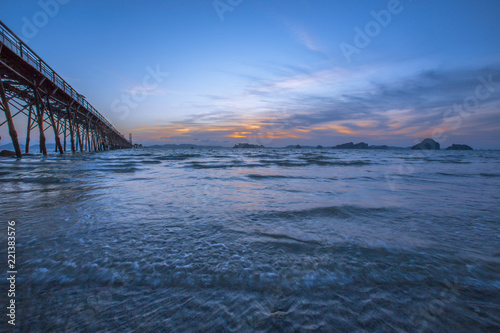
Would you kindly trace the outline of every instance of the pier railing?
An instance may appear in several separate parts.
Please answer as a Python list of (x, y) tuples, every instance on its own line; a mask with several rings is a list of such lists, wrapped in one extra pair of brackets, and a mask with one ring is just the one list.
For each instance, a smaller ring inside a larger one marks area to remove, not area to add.
[(80, 94), (59, 75), (13, 32), (0, 20), (0, 41), (7, 47), (14, 52), (42, 74), (53, 83), (96, 117), (116, 134), (126, 140), (124, 136), (105, 118)]

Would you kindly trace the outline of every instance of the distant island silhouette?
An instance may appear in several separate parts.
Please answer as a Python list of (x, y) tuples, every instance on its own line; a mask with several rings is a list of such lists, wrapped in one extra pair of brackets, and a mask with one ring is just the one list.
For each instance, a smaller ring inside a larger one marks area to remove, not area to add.
[(348, 142), (350, 143), (346, 143), (334, 146), (332, 149), (387, 149), (390, 148), (386, 145), (378, 146), (369, 146), (367, 143), (363, 142), (362, 142), (355, 144), (352, 142)]
[(453, 145), (445, 149), (448, 150), (473, 150), (473, 148), (467, 145), (463, 144), (451, 144)]
[(262, 145), (258, 145), (245, 143), (238, 143), (240, 144), (236, 144), (233, 148), (266, 148)]
[[(440, 150), (440, 144), (434, 140), (430, 138), (427, 138), (418, 144), (411, 147), (412, 150)], [(453, 145), (445, 149), (448, 150), (473, 150), (473, 148), (467, 145), (463, 144), (451, 144)]]
[[(370, 145), (364, 142), (355, 143), (349, 142), (330, 147), (333, 149), (347, 149), (351, 150), (370, 149), (376, 149), (380, 150), (391, 149), (408, 149), (408, 148), (396, 147), (390, 147), (386, 145)], [(441, 150), (441, 145), (437, 142), (430, 138), (426, 138), (421, 142), (409, 148), (409, 149), (416, 150)], [(298, 144), (296, 145), (289, 145), (283, 148), (288, 149), (323, 149), (328, 148), (321, 145), (315, 146), (302, 146)], [(467, 145), (463, 144), (453, 144), (445, 150), (473, 150), (473, 148)], [(262, 145), (258, 145), (246, 143), (239, 143), (232, 148), (267, 148)]]
[(411, 147), (412, 150), (440, 150), (440, 144), (434, 140), (429, 138), (425, 138), (422, 142)]
[[(349, 142), (330, 147), (333, 149), (347, 149), (351, 150), (370, 149), (376, 149), (380, 150), (389, 149), (406, 149), (401, 147), (390, 147), (386, 145), (370, 145), (364, 142), (360, 142), (355, 144), (353, 142)], [(408, 148), (414, 150), (440, 150), (440, 144), (434, 140), (429, 138), (425, 138), (422, 142)], [(296, 145), (289, 145), (283, 148), (286, 149), (323, 149), (328, 148), (321, 145), (315, 146), (302, 146), (298, 144)], [(473, 148), (467, 145), (463, 144), (451, 144), (453, 145), (445, 149), (448, 150), (473, 150)], [(262, 145), (251, 144), (247, 143), (238, 143), (232, 148), (267, 148)]]
[[(401, 149), (424, 150), (441, 150), (441, 144), (430, 138), (426, 138), (416, 145), (409, 147), (398, 147), (383, 145), (369, 145), (368, 143), (362, 142), (357, 143), (349, 142), (329, 147), (320, 145), (315, 146), (289, 145), (285, 147), (268, 147), (274, 149), (328, 149), (351, 150), (370, 150)], [(218, 149), (229, 148), (224, 146), (210, 145), (182, 144), (165, 144), (161, 145), (157, 145), (145, 146), (145, 148), (170, 149)], [(0, 157), (14, 157), (13, 146), (11, 143), (0, 146)], [(231, 148), (236, 149), (265, 149), (266, 147), (262, 145), (245, 143), (238, 143)], [(455, 144), (455, 143), (445, 149), (446, 150), (453, 150), (470, 151), (474, 150), (472, 147), (466, 144)], [(51, 150), (55, 147), (55, 143), (48, 143), (46, 147)], [(33, 145), (29, 147), (33, 150), (38, 149), (38, 145)], [(24, 149), (23, 144), (20, 148)]]

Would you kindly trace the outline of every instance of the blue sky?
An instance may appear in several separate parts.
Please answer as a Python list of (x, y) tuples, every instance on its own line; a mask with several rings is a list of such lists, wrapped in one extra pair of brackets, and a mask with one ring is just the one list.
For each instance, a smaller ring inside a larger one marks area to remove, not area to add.
[[(123, 133), (133, 133), (135, 141), (146, 143), (186, 143), (232, 145), (238, 142), (260, 143), (266, 146), (301, 145), (334, 145), (350, 141), (403, 146), (409, 146), (427, 137), (432, 137), (446, 146), (456, 143), (466, 143), (479, 148), (500, 148), (500, 83), (500, 1), (445, 1), (403, 0), (399, 1), (225, 0), (113, 1), (42, 0), (38, 1), (4, 1), (0, 3), (0, 18)], [(2, 126), (0, 136), (7, 138), (7, 128)]]

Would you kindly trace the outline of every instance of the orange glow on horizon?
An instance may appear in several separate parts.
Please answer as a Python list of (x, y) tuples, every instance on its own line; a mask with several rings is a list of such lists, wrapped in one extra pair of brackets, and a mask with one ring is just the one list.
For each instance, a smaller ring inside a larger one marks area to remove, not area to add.
[(257, 119), (243, 119), (239, 122), (223, 124), (193, 123), (182, 124), (176, 123), (168, 125), (143, 126), (132, 130), (139, 136), (146, 140), (163, 140), (182, 141), (184, 137), (187, 141), (191, 138), (201, 138), (210, 136), (210, 140), (224, 140), (224, 138), (240, 139), (259, 138), (274, 139), (278, 140), (295, 139), (309, 140), (316, 139), (331, 135), (360, 136), (360, 135), (373, 137), (391, 135), (402, 135), (414, 137), (424, 136), (428, 137), (432, 136), (432, 130), (418, 127), (407, 127), (397, 119), (393, 119), (387, 125), (388, 129), (378, 129), (379, 122), (374, 120), (350, 120), (334, 121), (326, 123), (309, 126), (300, 125), (296, 128), (283, 129), (272, 125), (281, 123), (274, 118), (263, 118)]
[(327, 131), (333, 131), (344, 134), (358, 134), (359, 132), (354, 131), (350, 129), (345, 126), (331, 124), (329, 125), (323, 126), (319, 126), (312, 128), (312, 130)]
[(234, 132), (234, 133), (226, 135), (224, 135), (225, 137), (236, 138), (246, 138), (250, 135), (252, 135), (252, 132)]
[(208, 127), (203, 129), (205, 130), (203, 131), (212, 132), (223, 132), (234, 131), (234, 128), (228, 127)]

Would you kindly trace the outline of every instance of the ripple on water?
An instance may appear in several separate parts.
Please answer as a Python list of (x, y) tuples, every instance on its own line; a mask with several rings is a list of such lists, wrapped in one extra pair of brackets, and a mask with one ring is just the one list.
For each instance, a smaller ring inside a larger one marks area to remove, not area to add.
[[(296, 150), (158, 150), (150, 149), (46, 158), (30, 157), (22, 161), (1, 160), (2, 212), (19, 221), (18, 242), (22, 272), (19, 276), (19, 303), (25, 320), (20, 321), (21, 331), (96, 331), (419, 331), (495, 331), (500, 327), (499, 256), (495, 246), (498, 242), (498, 175), (494, 168), (500, 158), (496, 152), (447, 157), (440, 151), (427, 161), (413, 151), (355, 152)], [(385, 175), (396, 173), (394, 189), (389, 187)]]

